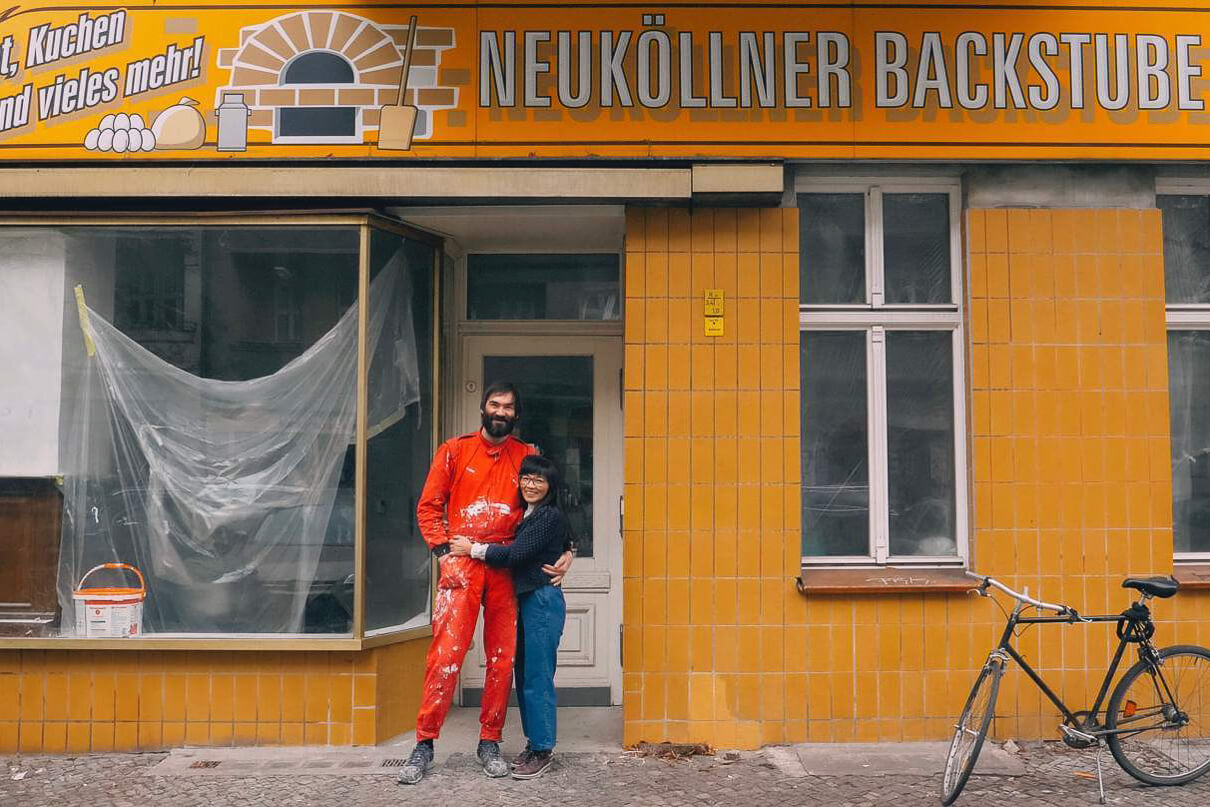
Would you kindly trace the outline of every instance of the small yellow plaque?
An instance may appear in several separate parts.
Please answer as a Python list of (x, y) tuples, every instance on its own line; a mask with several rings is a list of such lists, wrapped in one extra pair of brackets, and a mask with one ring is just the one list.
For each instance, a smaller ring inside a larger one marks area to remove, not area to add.
[(722, 289), (705, 289), (704, 311), (705, 317), (722, 317), (724, 314), (724, 293)]
[(720, 316), (707, 316), (704, 321), (705, 323), (705, 336), (710, 337), (720, 337), (724, 335), (724, 319)]

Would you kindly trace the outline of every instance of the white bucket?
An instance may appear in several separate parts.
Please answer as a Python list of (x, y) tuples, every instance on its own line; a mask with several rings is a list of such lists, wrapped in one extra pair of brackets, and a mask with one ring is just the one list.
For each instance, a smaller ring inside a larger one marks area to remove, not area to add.
[[(75, 627), (77, 636), (92, 638), (121, 638), (141, 635), (143, 603), (146, 595), (145, 582), (140, 572), (133, 566), (123, 563), (105, 563), (92, 568), (82, 577), (72, 596), (75, 604)], [(139, 588), (125, 587), (85, 587), (85, 582), (93, 573), (105, 569), (129, 571), (139, 578)]]

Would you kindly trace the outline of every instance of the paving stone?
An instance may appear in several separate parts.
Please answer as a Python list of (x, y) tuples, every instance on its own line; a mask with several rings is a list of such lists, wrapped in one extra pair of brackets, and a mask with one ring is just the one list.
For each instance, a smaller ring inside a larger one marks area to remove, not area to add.
[[(529, 782), (486, 779), (472, 753), (454, 753), (417, 787), (400, 788), (391, 777), (313, 775), (226, 777), (155, 776), (147, 771), (167, 756), (163, 754), (115, 754), (74, 757), (0, 757), (0, 805), (19, 807), (104, 807), (170, 805), (174, 807), (332, 805), (395, 807), (401, 804), (499, 804), (505, 807), (558, 804), (573, 807), (695, 807), (704, 803), (729, 807), (782, 807), (799, 804), (826, 804), (841, 807), (937, 805), (940, 777), (912, 775), (850, 776), (790, 775), (776, 764), (777, 752), (746, 753), (729, 765), (709, 756), (674, 762), (622, 753), (565, 753), (546, 776)], [(1078, 777), (1076, 772), (1095, 772), (1094, 754), (1049, 743), (1025, 748), (1019, 756), (1025, 770), (1022, 776), (973, 776), (958, 804), (1010, 804), (1028, 807), (1097, 804), (1097, 782)], [(1210, 778), (1179, 788), (1150, 788), (1133, 781), (1104, 753), (1102, 758), (1108, 804), (1135, 807), (1200, 807), (1210, 801)], [(23, 770), (27, 775), (18, 781), (11, 777)]]

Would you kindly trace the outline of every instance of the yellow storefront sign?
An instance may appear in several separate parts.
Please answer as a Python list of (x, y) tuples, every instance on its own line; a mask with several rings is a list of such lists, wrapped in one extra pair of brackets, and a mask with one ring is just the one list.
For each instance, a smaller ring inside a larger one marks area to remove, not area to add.
[(625, 7), (587, 3), (290, 3), (197, 1), (192, 3), (142, 2), (119, 7), (34, 2), (0, 11), (0, 161), (82, 160), (577, 157), (986, 158), (1199, 159), (1207, 154), (1210, 18), (1200, 2), (1114, 7), (1038, 2), (1011, 8), (983, 3), (940, 5), (797, 3), (782, 6), (713, 2)]

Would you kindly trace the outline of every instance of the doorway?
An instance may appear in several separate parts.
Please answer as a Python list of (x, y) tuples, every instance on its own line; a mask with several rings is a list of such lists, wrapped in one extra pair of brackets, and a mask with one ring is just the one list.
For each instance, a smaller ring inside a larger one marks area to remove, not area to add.
[[(621, 516), (623, 471), (621, 390), (622, 342), (617, 336), (580, 336), (476, 335), (463, 338), (462, 396), (461, 409), (464, 432), (478, 429), (481, 390), (495, 381), (507, 380), (519, 386), (524, 407), (517, 434), (559, 465), (563, 474), (568, 515), (577, 538), (577, 556), (563, 585), (567, 602), (567, 620), (558, 654), (556, 679), (560, 706), (607, 706), (621, 703), (620, 637), (622, 566)], [(463, 670), (463, 704), (472, 705), (480, 698), (487, 662), (478, 634)]]
[[(502, 378), (519, 385), (525, 409), (519, 425), (519, 435), (556, 461), (565, 475), (579, 551), (564, 585), (568, 609), (556, 676), (560, 706), (620, 706), (622, 699), (621, 619), (622, 615), (622, 572), (623, 416), (622, 412), (624, 207), (608, 205), (440, 207), (399, 209), (399, 215), (415, 225), (445, 236), (446, 252), (443, 338), (452, 349), (445, 354), (442, 417), (447, 435), (474, 431), (480, 427), (479, 407), (483, 386)], [(462, 671), (460, 704), (476, 707), (481, 701), (485, 664), (479, 630)]]

